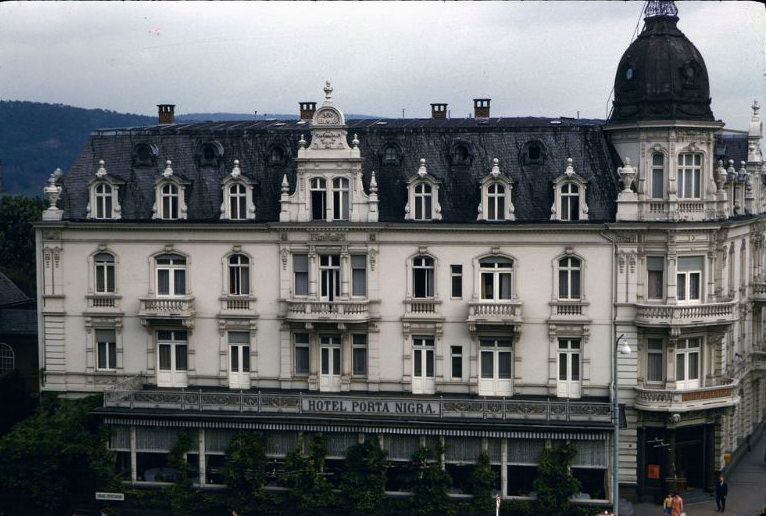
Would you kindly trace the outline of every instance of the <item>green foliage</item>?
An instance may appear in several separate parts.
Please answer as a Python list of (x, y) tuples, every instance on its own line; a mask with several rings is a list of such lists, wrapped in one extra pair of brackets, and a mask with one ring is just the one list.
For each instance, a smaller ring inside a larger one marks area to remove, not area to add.
[(472, 505), (475, 515), (488, 515), (493, 513), (495, 504), (493, 493), (496, 480), (496, 473), (492, 470), (489, 457), (486, 453), (481, 453), (471, 473), (470, 493), (473, 495)]
[(59, 400), (55, 395), (44, 393), (35, 415), (18, 424), (0, 440), (0, 494), (3, 498), (24, 506), (27, 514), (54, 514), (62, 511), (69, 498), (92, 497), (94, 491), (111, 491), (119, 488), (119, 480), (114, 471), (114, 456), (107, 448), (107, 432), (105, 427), (97, 425), (88, 415), (89, 411), (101, 404), (100, 396), (77, 400)]
[(303, 457), (300, 446), (286, 455), (285, 464), (285, 479), (288, 486), (292, 488), (291, 495), (292, 500), (297, 504), (301, 516), (323, 515), (328, 513), (330, 508), (336, 503), (336, 497), (332, 490), (332, 486), (324, 472), (325, 459), (327, 451), (326, 440), (322, 434), (315, 434), (310, 442), (308, 457)]
[(355, 444), (348, 449), (345, 464), (345, 468), (341, 477), (341, 489), (343, 501), (349, 514), (363, 514), (371, 516), (376, 516), (382, 514), (383, 504), (385, 497), (386, 471), (386, 462), (387, 452), (381, 448), (378, 440), (374, 437), (368, 439), (363, 443)]
[(190, 516), (201, 501), (200, 493), (194, 489), (189, 465), (186, 459), (186, 454), (192, 449), (193, 443), (193, 438), (189, 432), (184, 431), (179, 434), (175, 444), (171, 449), (167, 457), (168, 465), (177, 471), (176, 479), (173, 485), (166, 489), (166, 496), (170, 503), (171, 511), (174, 516)]
[(262, 489), (266, 479), (266, 468), (267, 460), (265, 452), (265, 444), (262, 434), (255, 432), (241, 432), (234, 436), (226, 452), (226, 460), (224, 468), (225, 481), (230, 491), (233, 505), (241, 515), (249, 514), (255, 511), (262, 504), (264, 497)]
[(26, 198), (22, 196), (1, 196), (0, 201), (0, 270), (5, 274), (29, 297), (35, 298), (36, 273), (35, 264), (35, 239), (33, 223), (39, 221), (46, 204), (43, 200), (34, 198)]
[(412, 516), (443, 516), (451, 513), (452, 508), (448, 499), (447, 491), (451, 483), (451, 478), (447, 472), (443, 470), (439, 459), (444, 450), (440, 449), (420, 448), (412, 457), (412, 467), (416, 468), (416, 481), (414, 485), (411, 512)]
[(538, 512), (554, 516), (565, 516), (569, 510), (569, 498), (581, 490), (581, 483), (572, 475), (569, 467), (576, 453), (574, 446), (567, 442), (559, 445), (554, 448), (546, 448), (540, 456), (538, 468), (538, 476), (533, 483), (537, 496), (535, 506)]

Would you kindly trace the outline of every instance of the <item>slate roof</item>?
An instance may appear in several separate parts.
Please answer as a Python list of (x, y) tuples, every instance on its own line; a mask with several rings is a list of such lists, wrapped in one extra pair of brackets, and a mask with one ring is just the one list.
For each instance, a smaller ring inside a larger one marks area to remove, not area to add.
[[(523, 118), (455, 119), (368, 119), (347, 121), (349, 141), (356, 134), (359, 140), (365, 189), (369, 191), (371, 171), (376, 171), (381, 222), (402, 222), (407, 198), (406, 181), (416, 173), (421, 158), (427, 159), (428, 173), (442, 181), (440, 196), (443, 223), (475, 222), (480, 198), (479, 181), (489, 173), (494, 158), (499, 159), (501, 171), (514, 181), (513, 199), (517, 221), (506, 224), (549, 221), (553, 200), (552, 181), (564, 172), (568, 158), (572, 158), (575, 171), (588, 181), (587, 197), (590, 221), (614, 221), (618, 183), (616, 170), (621, 163), (602, 130), (603, 120), (527, 117)], [(289, 156), (296, 156), (301, 135), (310, 140), (310, 123), (293, 120), (182, 123), (138, 128), (106, 129), (92, 132), (88, 143), (63, 179), (63, 191), (59, 204), (66, 220), (85, 220), (88, 201), (88, 182), (94, 178), (100, 160), (104, 160), (109, 176), (125, 182), (119, 189), (123, 221), (151, 221), (155, 182), (169, 158), (175, 175), (189, 181), (186, 191), (189, 222), (218, 222), (222, 198), (221, 181), (230, 173), (235, 159), (239, 160), (242, 174), (256, 181), (256, 222), (278, 221), (279, 215), (280, 184), (286, 173), (292, 191), (295, 187), (295, 164), (291, 158), (280, 164), (268, 163), (269, 149), (274, 145), (281, 145)], [(224, 149), (222, 164), (216, 167), (201, 166), (194, 155), (201, 144), (218, 141)], [(158, 149), (157, 163), (152, 167), (133, 167), (132, 150), (138, 143), (151, 143)], [(542, 144), (544, 150), (542, 164), (527, 164), (523, 158), (524, 146), (533, 140)], [(400, 163), (393, 165), (383, 163), (383, 149), (394, 142), (402, 152)], [(472, 158), (465, 163), (457, 163), (452, 154), (456, 141), (468, 145)], [(229, 224), (249, 223), (237, 221), (220, 221)]]
[(4, 274), (0, 271), (0, 307), (17, 305), (30, 302), (33, 300), (25, 294)]
[(739, 169), (742, 161), (747, 161), (748, 147), (748, 135), (744, 134), (720, 134), (716, 136), (715, 147), (715, 161), (722, 160), (724, 167), (728, 167), (728, 161), (733, 159), (735, 168)]
[(37, 313), (35, 309), (0, 309), (0, 335), (23, 335), (30, 336), (37, 335)]

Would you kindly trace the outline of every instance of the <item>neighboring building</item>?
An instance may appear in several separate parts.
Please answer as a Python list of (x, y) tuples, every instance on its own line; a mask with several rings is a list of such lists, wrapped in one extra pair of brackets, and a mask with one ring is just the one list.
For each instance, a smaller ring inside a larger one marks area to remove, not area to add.
[[(182, 428), (196, 432), (193, 462), (202, 485), (217, 482), (227, 443), (237, 429), (264, 431), (275, 469), (303, 435), (321, 431), (328, 436), (331, 472), (349, 445), (363, 438), (379, 438), (390, 454), (389, 490), (407, 488), (404, 465), (418, 446), (444, 441), (444, 462), (459, 493), (480, 451), (488, 452), (503, 496), (530, 497), (538, 455), (546, 444), (569, 439), (579, 449), (572, 469), (583, 484), (583, 499), (607, 501), (611, 495), (613, 418), (610, 391), (616, 339), (623, 334), (634, 351), (619, 358), (619, 384), (627, 425), (621, 432), (619, 469), (622, 492), (629, 497), (654, 497), (667, 477), (697, 488), (712, 485), (714, 472), (764, 418), (766, 358), (762, 324), (766, 293), (761, 125), (756, 103), (748, 132), (725, 135), (711, 112), (707, 71), (701, 55), (677, 28), (673, 2), (648, 2), (644, 30), (625, 53), (616, 72), (614, 110), (609, 120), (490, 117), (490, 99), (475, 99), (475, 118), (448, 119), (445, 104), (432, 104), (433, 119), (345, 120), (327, 84), (324, 103), (301, 102), (301, 120), (176, 124), (172, 105), (161, 105), (158, 127), (96, 131), (67, 175), (54, 174), (46, 191), (52, 203), (37, 228), (41, 366), (46, 370), (43, 389), (71, 396), (105, 392), (104, 417), (126, 481), (149, 482)], [(719, 164), (715, 159), (736, 156), (741, 162)]]

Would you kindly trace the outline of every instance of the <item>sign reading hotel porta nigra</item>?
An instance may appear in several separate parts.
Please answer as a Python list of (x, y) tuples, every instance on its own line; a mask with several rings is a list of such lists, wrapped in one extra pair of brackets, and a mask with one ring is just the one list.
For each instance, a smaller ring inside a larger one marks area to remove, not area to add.
[(302, 398), (302, 412), (307, 413), (313, 412), (322, 413), (380, 414), (394, 414), (440, 415), (439, 401), (399, 400), (376, 400), (354, 399), (324, 398)]

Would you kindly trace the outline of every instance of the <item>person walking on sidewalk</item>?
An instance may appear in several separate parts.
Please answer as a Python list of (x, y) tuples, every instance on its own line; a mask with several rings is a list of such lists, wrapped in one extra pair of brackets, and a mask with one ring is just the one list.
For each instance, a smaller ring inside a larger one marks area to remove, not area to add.
[(671, 516), (680, 516), (684, 511), (684, 507), (683, 500), (678, 492), (675, 492), (672, 500), (671, 509)]
[(715, 493), (717, 509), (717, 512), (724, 512), (725, 508), (726, 498), (728, 494), (728, 486), (723, 475), (721, 475), (718, 482), (715, 487)]
[(671, 516), (672, 504), (673, 499), (671, 493), (668, 493), (663, 502), (663, 516)]

